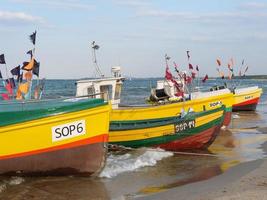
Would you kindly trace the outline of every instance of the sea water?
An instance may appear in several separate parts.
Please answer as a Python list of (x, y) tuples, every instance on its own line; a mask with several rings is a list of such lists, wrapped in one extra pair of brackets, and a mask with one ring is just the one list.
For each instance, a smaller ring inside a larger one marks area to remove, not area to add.
[[(263, 93), (256, 112), (242, 112), (234, 113), (231, 123), (227, 130), (222, 130), (217, 138), (208, 150), (195, 152), (192, 154), (182, 154), (170, 152), (159, 149), (146, 148), (134, 149), (129, 149), (114, 153), (109, 153), (106, 165), (99, 177), (51, 177), (0, 177), (0, 199), (40, 199), (104, 199), (121, 199), (134, 198), (139, 196), (152, 194), (197, 181), (204, 180), (223, 173), (230, 168), (240, 163), (260, 159), (266, 156), (266, 152), (264, 152), (262, 147), (263, 143), (267, 141), (267, 109), (265, 108), (267, 103), (267, 80), (256, 80), (244, 79), (241, 86), (250, 86), (257, 85), (263, 88)], [(126, 80), (123, 85), (121, 102), (125, 104), (135, 105), (140, 104), (145, 104), (146, 99), (150, 94), (151, 87), (155, 87), (157, 79), (133, 79), (130, 81)], [(74, 96), (76, 87), (75, 80), (46, 80), (44, 89), (43, 97), (47, 98), (70, 97)], [(209, 87), (218, 84), (222, 84), (224, 80), (209, 80), (205, 85), (200, 85), (200, 87)], [(237, 86), (242, 82), (238, 80), (234, 80)], [(0, 93), (4, 92), (4, 88), (0, 86)]]

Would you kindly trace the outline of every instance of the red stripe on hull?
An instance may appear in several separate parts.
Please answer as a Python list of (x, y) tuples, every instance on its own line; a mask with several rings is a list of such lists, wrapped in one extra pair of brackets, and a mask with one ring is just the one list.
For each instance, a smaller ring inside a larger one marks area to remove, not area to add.
[(228, 126), (230, 124), (232, 115), (232, 112), (225, 112), (224, 121), (223, 119), (223, 124), (224, 126)]
[(196, 135), (187, 137), (182, 139), (167, 143), (168, 144), (164, 144), (157, 146), (159, 147), (166, 150), (175, 151), (179, 150), (198, 149), (203, 149), (208, 147), (215, 139), (220, 130), (220, 126), (214, 126)]
[(259, 98), (260, 97), (258, 97), (244, 102), (242, 102), (238, 104), (234, 104), (233, 107), (238, 106), (243, 106), (253, 104), (258, 104)]
[(5, 159), (20, 157), (32, 155), (37, 154), (54, 151), (71, 148), (75, 147), (80, 146), (91, 144), (100, 143), (104, 143), (108, 142), (108, 134), (103, 134), (94, 137), (88, 138), (70, 143), (56, 146), (48, 148), (38, 150), (27, 152), (20, 153), (6, 156), (2, 156), (1, 155), (0, 160)]

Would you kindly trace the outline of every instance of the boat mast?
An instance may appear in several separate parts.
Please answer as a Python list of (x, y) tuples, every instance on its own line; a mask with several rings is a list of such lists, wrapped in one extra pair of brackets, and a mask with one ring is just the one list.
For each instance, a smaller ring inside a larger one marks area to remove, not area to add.
[(99, 77), (104, 77), (104, 73), (103, 75), (102, 73), (99, 66), (98, 65), (96, 55), (96, 50), (97, 50), (101, 47), (94, 42), (96, 41), (93, 41), (92, 44), (92, 50), (93, 62), (95, 67), (96, 73)]

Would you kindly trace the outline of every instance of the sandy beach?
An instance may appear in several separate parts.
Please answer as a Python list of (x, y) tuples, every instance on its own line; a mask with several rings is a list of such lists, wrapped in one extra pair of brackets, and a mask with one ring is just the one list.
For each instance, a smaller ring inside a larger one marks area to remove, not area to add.
[[(240, 164), (230, 169), (221, 175), (212, 178), (207, 180), (194, 183), (175, 188), (167, 191), (150, 196), (143, 197), (139, 199), (176, 199), (179, 197), (178, 199), (207, 200), (232, 200), (243, 199), (241, 200), (267, 199), (267, 159), (260, 159), (262, 160), (253, 161), (245, 163)], [(262, 146), (267, 153), (267, 142)]]

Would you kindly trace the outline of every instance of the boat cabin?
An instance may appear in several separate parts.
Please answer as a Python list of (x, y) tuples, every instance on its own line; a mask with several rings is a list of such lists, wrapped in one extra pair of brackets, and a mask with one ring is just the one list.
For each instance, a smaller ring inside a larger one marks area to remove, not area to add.
[(80, 80), (76, 82), (77, 89), (76, 92), (76, 96), (78, 97), (91, 95), (91, 98), (102, 98), (105, 100), (111, 100), (112, 106), (113, 108), (117, 108), (120, 103), (120, 98), (122, 85), (125, 78), (121, 76), (121, 68), (118, 66), (114, 67), (112, 67), (112, 77), (105, 77), (93, 79)]

